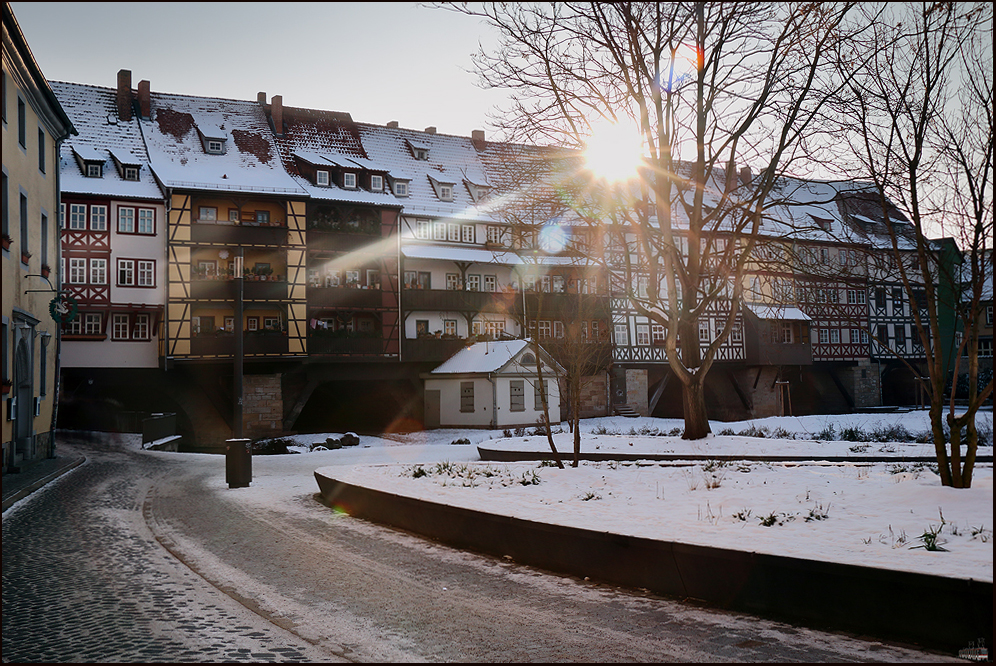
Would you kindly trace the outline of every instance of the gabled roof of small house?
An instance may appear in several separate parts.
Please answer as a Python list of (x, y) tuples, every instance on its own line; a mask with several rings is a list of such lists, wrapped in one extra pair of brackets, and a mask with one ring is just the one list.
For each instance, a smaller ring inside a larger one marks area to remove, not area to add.
[[(527, 339), (516, 340), (477, 342), (459, 351), (427, 375), (437, 378), (448, 375), (483, 374), (498, 373), (511, 369), (518, 359), (531, 351), (531, 341)], [(563, 368), (541, 349), (541, 353), (545, 364), (554, 367), (557, 372), (562, 372)]]
[[(149, 168), (149, 159), (137, 120), (125, 121), (118, 119), (115, 89), (82, 84), (51, 81), (50, 85), (61, 105), (78, 131), (78, 135), (69, 137), (62, 143), (60, 157), (60, 189), (67, 194), (87, 194), (127, 198), (162, 200), (163, 196)], [(122, 178), (112, 159), (112, 153), (125, 163), (139, 166), (139, 180), (127, 181)], [(81, 170), (75, 155), (88, 162), (99, 162), (103, 164), (103, 174), (101, 178), (86, 177)]]
[[(307, 196), (307, 192), (287, 174), (281, 162), (267, 117), (258, 102), (161, 93), (150, 94), (152, 118), (141, 120), (153, 170), (166, 186), (191, 189), (243, 191)], [(209, 138), (224, 140), (225, 145), (223, 154), (210, 154), (205, 151), (201, 138), (202, 133)]]

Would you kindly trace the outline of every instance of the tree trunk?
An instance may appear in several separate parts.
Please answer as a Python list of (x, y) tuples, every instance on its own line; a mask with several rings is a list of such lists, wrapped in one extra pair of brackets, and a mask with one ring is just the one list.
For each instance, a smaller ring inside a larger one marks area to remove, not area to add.
[(685, 429), (681, 439), (690, 440), (702, 439), (711, 433), (705, 399), (704, 385), (696, 376), (691, 383), (683, 385), (683, 412)]

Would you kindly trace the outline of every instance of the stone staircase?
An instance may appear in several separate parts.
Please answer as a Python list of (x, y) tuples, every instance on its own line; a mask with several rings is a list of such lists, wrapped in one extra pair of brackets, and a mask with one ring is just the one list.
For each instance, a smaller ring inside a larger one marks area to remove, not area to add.
[(638, 418), (639, 414), (630, 406), (627, 404), (620, 404), (616, 405), (613, 405), (613, 411), (615, 415), (621, 416), (629, 418)]

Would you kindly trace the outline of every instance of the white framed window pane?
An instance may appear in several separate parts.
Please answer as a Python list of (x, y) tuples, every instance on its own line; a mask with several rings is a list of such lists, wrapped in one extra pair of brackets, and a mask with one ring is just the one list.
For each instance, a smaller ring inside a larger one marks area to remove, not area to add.
[(134, 233), (135, 229), (135, 209), (133, 208), (121, 207), (123, 208), (119, 208), (118, 232), (123, 233)]
[(356, 188), (356, 175), (353, 173), (343, 173), (343, 183), (345, 188)]
[(124, 314), (113, 314), (112, 334), (113, 338), (119, 340), (128, 338), (129, 336), (128, 315)]
[(203, 206), (198, 208), (198, 216), (199, 220), (204, 221), (215, 221), (217, 218), (217, 207), (205, 207)]
[(451, 223), (447, 225), (447, 241), (458, 242), (460, 239), (460, 230), (457, 224)]
[(134, 274), (135, 262), (132, 260), (118, 260), (118, 284), (122, 286), (134, 286)]
[(470, 291), (480, 291), (481, 279), (481, 275), (467, 275), (467, 289)]
[(378, 175), (371, 175), (371, 190), (378, 192), (383, 191), (383, 177)]
[(138, 261), (138, 269), (137, 282), (138, 286), (150, 287), (154, 285), (154, 271), (155, 261)]
[(69, 282), (73, 284), (84, 284), (86, 281), (86, 260), (79, 258), (71, 258), (69, 261), (70, 270), (69, 275)]
[(91, 205), (90, 210), (90, 228), (94, 231), (106, 231), (107, 227), (107, 207), (104, 205)]
[(456, 336), (457, 334), (457, 324), (456, 320), (444, 320), (444, 326), (443, 330), (444, 334)]
[(316, 184), (323, 186), (329, 186), (329, 172), (325, 170), (318, 170), (316, 173)]
[(472, 225), (462, 225), (462, 242), (467, 243), (475, 243), (475, 227)]
[(433, 240), (446, 240), (446, 224), (442, 222), (433, 222)]
[(72, 204), (70, 206), (70, 215), (69, 228), (75, 230), (82, 230), (86, 229), (86, 205)]
[(489, 292), (495, 292), (497, 289), (497, 277), (494, 275), (484, 275), (484, 291)]
[(135, 318), (135, 323), (132, 332), (133, 339), (147, 339), (150, 337), (149, 330), (149, 314), (138, 314)]
[(460, 290), (460, 278), (459, 274), (446, 274), (446, 290)]
[(649, 325), (643, 324), (637, 324), (637, 344), (640, 345), (645, 346), (650, 344), (650, 334)]
[(107, 260), (94, 258), (90, 260), (90, 283), (99, 285), (106, 284)]
[(138, 214), (138, 233), (143, 234), (154, 234), (154, 211), (150, 209), (139, 209)]
[(629, 345), (628, 334), (628, 330), (626, 324), (616, 324), (614, 328), (615, 334), (615, 343), (621, 345)]
[(397, 196), (408, 196), (408, 182), (395, 182), (394, 191)]
[(101, 323), (102, 323), (101, 315), (98, 313), (87, 313), (85, 316), (85, 324), (84, 333), (90, 335), (99, 335), (102, 331)]

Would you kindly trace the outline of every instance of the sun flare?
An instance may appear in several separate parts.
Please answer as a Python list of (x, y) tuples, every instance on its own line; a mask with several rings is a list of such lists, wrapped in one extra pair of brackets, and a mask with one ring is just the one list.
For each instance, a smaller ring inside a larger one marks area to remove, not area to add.
[(639, 166), (643, 163), (643, 146), (642, 137), (635, 127), (621, 123), (605, 122), (593, 124), (591, 134), (586, 143), (585, 156), (587, 166), (597, 177), (612, 181), (623, 181), (636, 177)]

